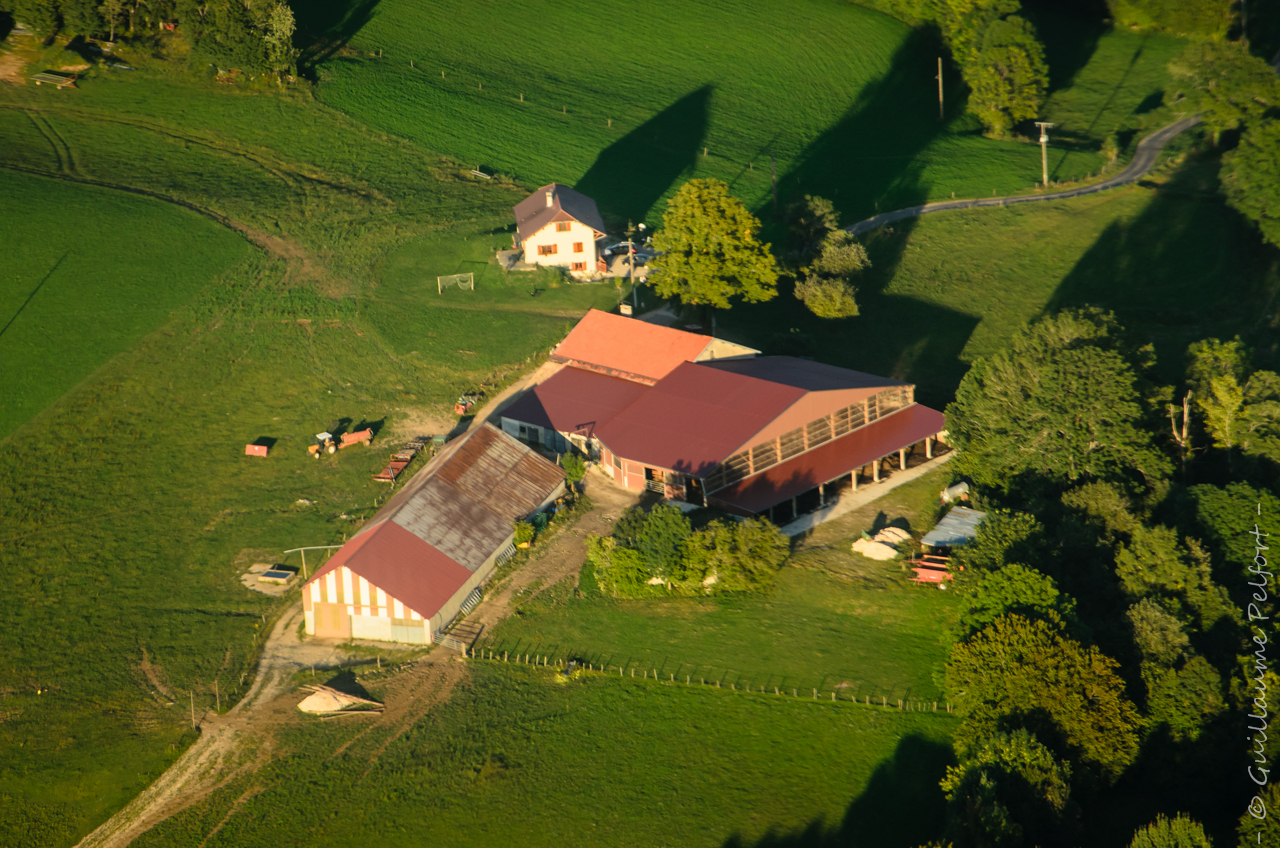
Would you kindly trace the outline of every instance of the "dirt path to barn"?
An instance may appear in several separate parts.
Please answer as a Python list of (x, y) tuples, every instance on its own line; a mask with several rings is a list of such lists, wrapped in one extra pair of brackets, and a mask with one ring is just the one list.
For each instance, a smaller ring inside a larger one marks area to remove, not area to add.
[(620, 488), (594, 465), (586, 476), (587, 493), (594, 506), (572, 526), (561, 530), (548, 545), (496, 587), (468, 617), (468, 621), (483, 624), (488, 631), (506, 618), (514, 609), (513, 600), (526, 600), (570, 577), (576, 579), (585, 560), (587, 534), (604, 535), (612, 532), (613, 523), (624, 510), (638, 502), (637, 494)]
[[(329, 669), (347, 660), (347, 655), (336, 641), (301, 641), (297, 632), (303, 609), (299, 601), (278, 620), (268, 638), (253, 683), (243, 699), (224, 714), (197, 714), (201, 736), (178, 760), (132, 802), (78, 843), (83, 848), (123, 848), (149, 829), (173, 815), (207, 798), (211, 793), (241, 775), (254, 772), (272, 757), (274, 728), (306, 719), (295, 708), (305, 693), (296, 692), (293, 675), (308, 668)], [(383, 693), (386, 710), (371, 721), (363, 734), (386, 734), (378, 740), (370, 759), (371, 764), (384, 749), (435, 704), (447, 698), (456, 683), (466, 675), (465, 666), (441, 650), (418, 662), (408, 671), (389, 680)]]

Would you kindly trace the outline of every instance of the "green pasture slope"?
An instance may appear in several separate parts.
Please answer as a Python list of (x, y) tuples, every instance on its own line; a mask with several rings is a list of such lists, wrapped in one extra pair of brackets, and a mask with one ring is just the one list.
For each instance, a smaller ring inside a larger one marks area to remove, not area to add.
[(247, 256), (251, 248), (239, 236), (191, 211), (146, 198), (9, 171), (0, 177), (0, 229), (5, 235), (5, 259), (0, 276), (0, 393), (0, 439), (4, 438), (111, 358), (151, 331), (231, 265)]
[(479, 648), (498, 652), (574, 657), (599, 665), (655, 671), (661, 679), (718, 681), (725, 687), (808, 692), (817, 688), (825, 699), (834, 691), (841, 697), (941, 700), (937, 679), (945, 658), (946, 628), (959, 612), (955, 594), (914, 586), (901, 562), (874, 562), (850, 552), (850, 542), (889, 523), (919, 535), (932, 527), (937, 515), (937, 492), (951, 480), (945, 467), (893, 490), (865, 507), (824, 525), (797, 543), (792, 561), (767, 593), (697, 599), (684, 598), (624, 600), (601, 596), (589, 569), (584, 570), (577, 593), (569, 580), (516, 607), (518, 612), (485, 636)]
[[(664, 198), (690, 176), (723, 178), (752, 207), (765, 213), (770, 205), (770, 156), (776, 160), (782, 201), (810, 192), (833, 198), (848, 220), (930, 199), (1026, 192), (1040, 177), (1037, 146), (984, 139), (963, 111), (963, 92), (952, 70), (947, 123), (937, 121), (936, 45), (894, 19), (839, 0), (802, 0), (781, 7), (767, 0), (707, 0), (636, 7), (621, 0), (566, 0), (553, 5), (527, 0), (461, 4), (439, 0), (390, 0), (348, 4), (332, 0), (301, 12), (300, 27), (306, 33), (351, 36), (348, 48), (319, 64), (320, 98), (360, 121), (535, 185), (555, 180), (580, 188), (616, 220), (659, 222)], [(1128, 33), (1085, 31), (1060, 53), (1062, 69), (1048, 113), (1078, 140), (1055, 160), (1055, 180), (1075, 179), (1101, 169), (1097, 143), (1162, 85), (1167, 53)], [(1090, 46), (1105, 60), (1095, 71)]]
[(476, 661), (448, 702), (392, 740), (384, 729), (367, 734), (363, 720), (307, 721), (283, 734), (289, 756), (272, 759), (256, 776), (234, 782), (200, 804), (161, 824), (134, 844), (148, 848), (197, 845), (222, 823), (206, 846), (274, 846), (286, 843), (328, 847), (452, 845), (467, 846), (688, 846), (824, 844), (915, 846), (937, 836), (943, 802), (938, 783), (952, 757), (948, 738), (955, 719), (944, 712), (912, 712), (606, 677), (595, 673), (567, 683), (554, 683), (552, 671)]
[(1226, 207), (1218, 193), (1217, 163), (1193, 158), (1183, 165), (1167, 167), (1150, 185), (1129, 187), (1065, 202), (930, 215), (872, 234), (866, 242), (873, 267), (858, 281), (861, 315), (851, 319), (817, 320), (787, 289), (767, 304), (738, 306), (722, 315), (719, 326), (728, 338), (749, 339), (767, 352), (815, 355), (835, 363), (916, 382), (920, 401), (942, 409), (974, 359), (995, 352), (1026, 322), (1062, 307), (1091, 305), (1113, 310), (1138, 339), (1155, 344), (1158, 379), (1171, 385), (1179, 381), (1187, 344), (1206, 337), (1229, 338), (1239, 333), (1253, 344), (1268, 345), (1277, 315), (1275, 297), (1280, 288), (1274, 250), (1264, 245), (1250, 223)]

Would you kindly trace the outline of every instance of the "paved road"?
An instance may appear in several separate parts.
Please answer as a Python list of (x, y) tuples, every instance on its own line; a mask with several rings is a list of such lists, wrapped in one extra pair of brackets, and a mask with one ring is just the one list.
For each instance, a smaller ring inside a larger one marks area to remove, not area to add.
[(1048, 194), (934, 202), (880, 214), (846, 228), (852, 235), (858, 235), (897, 221), (936, 212), (986, 207), (1003, 207), (1016, 204), (1073, 198), (1102, 191), (1139, 180), (1151, 170), (1165, 144), (1177, 135), (1199, 122), (1199, 116), (1192, 116), (1160, 129), (1139, 142), (1134, 157), (1125, 169), (1107, 180), (1091, 185)]

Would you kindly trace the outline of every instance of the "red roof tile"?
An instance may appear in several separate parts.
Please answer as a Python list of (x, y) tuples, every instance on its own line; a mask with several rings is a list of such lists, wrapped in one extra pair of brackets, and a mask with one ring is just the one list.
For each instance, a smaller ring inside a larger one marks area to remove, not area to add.
[(713, 338), (592, 309), (587, 313), (552, 354), (552, 359), (618, 377), (649, 383), (658, 382), (682, 363), (696, 360)]
[(470, 571), (393, 521), (383, 521), (363, 531), (335, 554), (308, 582), (312, 582), (343, 565), (424, 617), (429, 618), (441, 609), (472, 575)]
[(592, 436), (600, 425), (609, 420), (649, 389), (643, 384), (567, 366), (502, 411), (502, 417), (563, 432)]
[(597, 437), (615, 454), (646, 465), (702, 477), (806, 393), (804, 389), (779, 384), (686, 361), (597, 430)]
[(749, 513), (755, 513), (844, 475), (945, 429), (945, 418), (942, 413), (921, 405), (912, 405), (866, 426), (730, 486), (709, 494), (710, 501), (718, 501)]

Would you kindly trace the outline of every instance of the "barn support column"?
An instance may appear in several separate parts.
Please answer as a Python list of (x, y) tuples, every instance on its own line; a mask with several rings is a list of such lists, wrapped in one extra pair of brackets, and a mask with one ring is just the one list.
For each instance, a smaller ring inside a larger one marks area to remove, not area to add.
[(858, 487), (858, 480), (861, 468), (860, 467), (854, 469), (851, 473), (851, 477), (852, 491), (856, 491)]
[(929, 436), (924, 439), (926, 458), (931, 460), (933, 456), (933, 437)]
[(791, 501), (791, 507), (792, 511), (791, 520), (795, 520), (798, 516), (797, 498), (792, 496)]
[(880, 467), (883, 461), (883, 457), (876, 460), (873, 464), (873, 483), (880, 483)]
[(905, 448), (901, 448), (903, 449), (899, 449), (899, 462), (900, 470), (906, 471), (906, 456), (907, 452)]
[(824, 484), (819, 484), (818, 489), (820, 505), (820, 508), (825, 506), (825, 499)]

